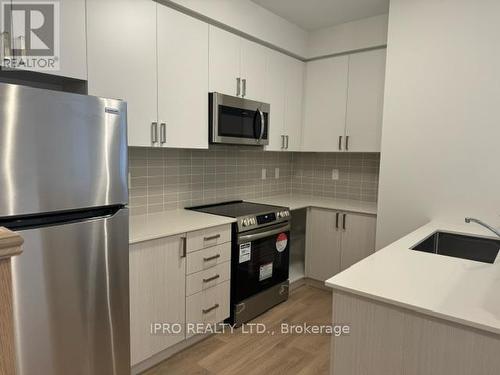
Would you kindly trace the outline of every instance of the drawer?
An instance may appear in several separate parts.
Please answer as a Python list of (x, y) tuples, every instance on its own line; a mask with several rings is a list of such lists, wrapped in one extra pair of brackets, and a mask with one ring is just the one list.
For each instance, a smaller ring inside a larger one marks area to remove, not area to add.
[(230, 242), (219, 245), (211, 247), (201, 250), (193, 252), (187, 254), (187, 275), (191, 274), (211, 268), (223, 263), (230, 261), (231, 257), (231, 243)]
[(192, 274), (187, 276), (186, 281), (186, 296), (189, 296), (220, 284), (226, 281), (230, 280), (231, 262), (226, 262), (217, 265), (209, 269)]
[[(230, 281), (227, 281), (214, 287), (195, 294), (186, 298), (186, 322), (194, 324), (202, 323), (205, 324), (213, 324), (221, 322), (230, 316)], [(192, 336), (192, 330), (190, 333), (188, 325), (187, 337)]]
[(187, 233), (187, 237), (187, 245), (186, 243), (188, 253), (205, 248), (217, 245), (231, 241), (231, 224), (219, 226)]

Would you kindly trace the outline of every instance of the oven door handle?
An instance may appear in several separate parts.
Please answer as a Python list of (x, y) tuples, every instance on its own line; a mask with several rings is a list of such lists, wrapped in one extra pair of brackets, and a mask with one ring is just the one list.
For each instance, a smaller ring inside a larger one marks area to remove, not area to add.
[(255, 240), (267, 237), (284, 232), (290, 230), (290, 223), (275, 229), (268, 230), (263, 232), (259, 232), (254, 234), (244, 235), (239, 235), (238, 238), (238, 244), (249, 242), (251, 242)]

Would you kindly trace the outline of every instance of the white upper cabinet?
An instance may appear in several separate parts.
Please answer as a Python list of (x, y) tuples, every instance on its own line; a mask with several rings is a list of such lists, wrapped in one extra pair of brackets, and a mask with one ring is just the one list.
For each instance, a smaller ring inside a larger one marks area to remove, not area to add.
[(208, 49), (209, 37), (208, 24), (164, 6), (158, 5), (158, 12), (157, 54), (158, 60), (158, 114), (160, 144), (168, 147), (189, 148), (208, 148), (208, 60), (209, 56)]
[(339, 151), (362, 152), (380, 152), (385, 72), (385, 61), (386, 49), (382, 49), (315, 61), (307, 63), (305, 98), (305, 110), (303, 132), (303, 151)]
[(348, 77), (348, 56), (342, 56), (309, 62), (306, 67), (305, 100), (303, 129), (302, 134), (302, 150), (319, 152), (326, 151), (339, 151), (345, 135), (346, 110)]
[(302, 129), (302, 110), (304, 71), (304, 63), (298, 60), (275, 51), (269, 50), (268, 56), (267, 73), (265, 88), (266, 91), (265, 100), (269, 102), (271, 106), (270, 129), (270, 140), (269, 145), (265, 147), (267, 151), (298, 151), (301, 149)]
[(264, 101), (265, 96), (267, 61), (267, 48), (221, 29), (214, 26), (210, 26), (209, 81), (210, 92), (217, 92), (229, 95), (260, 101)]
[(349, 138), (348, 150), (355, 152), (380, 152), (384, 90), (386, 49), (382, 49), (349, 55), (349, 86), (347, 107), (346, 134)]
[(85, 0), (69, 0), (64, 1), (60, 1), (60, 44), (60, 70), (53, 73), (56, 75), (84, 80), (87, 80), (87, 62), (86, 58), (87, 54), (86, 39), (85, 10)]
[[(59, 34), (54, 36), (59, 38), (59, 69), (51, 71), (50, 70), (42, 71), (27, 67), (19, 70), (36, 71), (47, 74), (84, 80), (87, 80), (87, 63), (86, 30), (85, 19), (86, 15), (85, 8), (85, 0), (65, 0), (57, 2), (59, 6), (59, 15), (60, 19), (59, 28)], [(26, 48), (27, 38), (34, 38), (35, 34), (32, 31), (30, 36), (26, 35), (24, 17), (14, 17), (12, 29), (11, 48), (22, 49)], [(38, 0), (33, 0), (29, 2), (47, 3), (46, 1)], [(44, 41), (39, 40), (39, 43), (44, 43)], [(14, 55), (13, 50), (9, 55)], [(31, 25), (32, 29), (35, 26)]]
[(301, 151), (302, 141), (303, 100), (305, 64), (299, 60), (290, 57), (286, 57), (287, 65), (286, 74), (287, 72), (287, 78), (285, 84), (286, 99), (285, 104), (285, 113), (284, 132), (286, 136), (285, 145), (287, 151)]
[(209, 60), (209, 84), (210, 92), (217, 92), (234, 96), (241, 96), (241, 38), (233, 34), (216, 27), (210, 25), (209, 30), (209, 43), (210, 47)]
[(258, 101), (264, 101), (265, 95), (266, 72), (267, 68), (268, 49), (258, 44), (241, 38), (241, 86), (241, 95), (242, 97)]
[(127, 101), (128, 136), (129, 146), (150, 146), (159, 144), (152, 141), (152, 123), (157, 122), (157, 100), (156, 19), (157, 3), (150, 0), (87, 0), (87, 31), (88, 53), (88, 88), (89, 94), (98, 96), (122, 99)]
[(266, 84), (266, 94), (264, 100), (270, 104), (270, 124), (269, 145), (265, 147), (267, 151), (279, 151), (284, 150), (285, 146), (284, 134), (286, 91), (286, 59), (285, 55), (273, 51), (269, 51), (268, 58), (268, 64)]

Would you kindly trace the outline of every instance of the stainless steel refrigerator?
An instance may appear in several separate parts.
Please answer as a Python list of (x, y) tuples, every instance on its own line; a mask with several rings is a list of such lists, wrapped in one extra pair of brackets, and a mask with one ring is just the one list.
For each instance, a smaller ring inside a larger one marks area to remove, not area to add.
[(24, 238), (24, 252), (13, 260), (13, 284), (16, 356), (19, 375), (105, 375), (130, 373), (128, 256), (128, 220), (126, 103), (120, 101), (0, 83), (0, 225), (19, 232)]

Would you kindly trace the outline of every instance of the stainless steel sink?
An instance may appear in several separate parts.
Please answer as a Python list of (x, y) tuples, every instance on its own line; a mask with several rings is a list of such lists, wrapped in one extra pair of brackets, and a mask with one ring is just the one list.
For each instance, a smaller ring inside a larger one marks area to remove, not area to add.
[(500, 249), (500, 240), (443, 232), (436, 232), (410, 249), (415, 250), (442, 255), (488, 263), (494, 263)]

